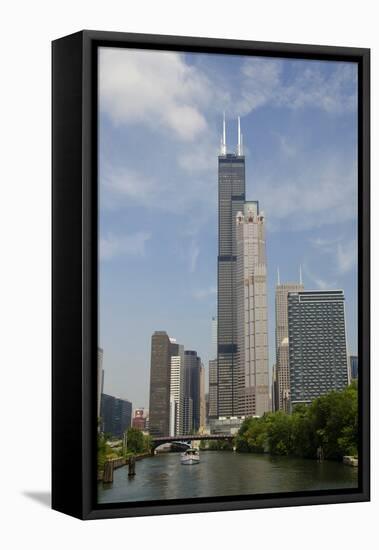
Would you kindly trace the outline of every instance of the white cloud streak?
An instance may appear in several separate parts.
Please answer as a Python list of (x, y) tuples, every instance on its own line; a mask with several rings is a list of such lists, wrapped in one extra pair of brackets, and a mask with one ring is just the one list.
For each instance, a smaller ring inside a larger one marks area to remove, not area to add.
[(356, 239), (345, 240), (341, 237), (333, 239), (324, 239), (318, 238), (310, 240), (311, 244), (317, 251), (330, 257), (330, 262), (333, 267), (334, 273), (338, 276), (344, 275), (356, 267), (358, 252)]
[(246, 60), (242, 67), (241, 97), (232, 98), (231, 110), (239, 114), (246, 114), (260, 107), (267, 105), (278, 107), (284, 107), (294, 110), (309, 108), (319, 109), (329, 113), (337, 115), (353, 111), (357, 105), (357, 97), (356, 90), (351, 84), (356, 82), (357, 71), (355, 63), (338, 63), (328, 75), (322, 69), (323, 63), (310, 61), (305, 69), (302, 62), (296, 61), (292, 62), (293, 76), (290, 82), (285, 82), (283, 78), (283, 61), (279, 60), (263, 58), (252, 58)]
[(357, 257), (358, 253), (357, 244), (356, 240), (352, 240), (346, 243), (339, 243), (337, 246), (337, 265), (339, 273), (344, 274), (349, 272), (356, 267), (357, 263)]
[(209, 286), (211, 287), (200, 289), (195, 289), (192, 294), (196, 300), (201, 300), (217, 295), (217, 288), (214, 286)]
[(196, 271), (197, 263), (200, 251), (200, 249), (196, 241), (192, 239), (188, 250), (188, 259), (189, 269), (190, 273), (194, 273)]
[(145, 244), (151, 237), (151, 233), (143, 232), (139, 232), (129, 235), (116, 235), (110, 234), (100, 239), (100, 261), (107, 261), (112, 260), (120, 256), (128, 255), (141, 257), (145, 256)]

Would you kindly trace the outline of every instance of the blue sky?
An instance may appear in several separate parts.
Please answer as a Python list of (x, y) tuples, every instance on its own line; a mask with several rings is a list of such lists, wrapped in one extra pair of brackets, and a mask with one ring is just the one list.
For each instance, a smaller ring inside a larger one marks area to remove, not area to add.
[(310, 61), (102, 48), (99, 57), (99, 175), (100, 197), (99, 342), (104, 350), (105, 392), (133, 401), (133, 406), (148, 406), (151, 334), (156, 330), (165, 330), (187, 349), (197, 349), (208, 371), (208, 360), (212, 358), (211, 319), (217, 309), (217, 163), (222, 123), (222, 112), (226, 111), (228, 151), (234, 151), (237, 139), (236, 118), (240, 114), (246, 160), (246, 198), (259, 201), (267, 223), (266, 242), (268, 269), (270, 369), (275, 360), (274, 337), (274, 295), (278, 266), (282, 282), (297, 281), (301, 263), (305, 289), (339, 288), (345, 291), (349, 353), (357, 352), (357, 66), (352, 63)]

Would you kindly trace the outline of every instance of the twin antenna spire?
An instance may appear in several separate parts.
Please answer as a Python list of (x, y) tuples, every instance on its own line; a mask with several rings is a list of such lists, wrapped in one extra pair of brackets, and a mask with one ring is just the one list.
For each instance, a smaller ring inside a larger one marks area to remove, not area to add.
[[(221, 140), (220, 154), (224, 156), (225, 155), (227, 154), (226, 135), (226, 130), (225, 111), (223, 114), (223, 130)], [(238, 132), (237, 151), (237, 155), (239, 156), (243, 156), (243, 137), (241, 131), (240, 118), (238, 115)]]
[[(299, 282), (301, 286), (303, 284), (302, 271), (302, 267), (300, 263), (299, 270)], [(277, 285), (280, 285), (280, 277), (279, 266), (277, 269)]]

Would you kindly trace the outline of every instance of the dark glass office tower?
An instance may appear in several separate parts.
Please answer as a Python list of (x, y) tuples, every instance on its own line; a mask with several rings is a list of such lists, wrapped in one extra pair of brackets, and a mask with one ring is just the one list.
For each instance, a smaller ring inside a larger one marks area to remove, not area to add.
[(103, 429), (104, 433), (109, 433), (116, 437), (122, 437), (124, 432), (131, 426), (132, 403), (126, 400), (117, 398), (103, 393), (101, 397), (101, 416), (103, 424)]
[(218, 323), (217, 346), (217, 416), (235, 416), (237, 412), (237, 332), (236, 297), (236, 216), (239, 211), (243, 211), (245, 199), (245, 158), (242, 153), (242, 147), (240, 131), (238, 133), (238, 144), (237, 153), (227, 153), (225, 134), (225, 119), (220, 154), (218, 158), (218, 225), (219, 229), (218, 270)]
[(345, 317), (345, 302), (343, 290), (326, 290), (324, 291), (311, 291), (289, 292), (288, 297), (289, 370), (290, 374), (290, 398), (292, 407), (299, 403), (309, 403), (314, 399), (334, 390), (343, 390), (349, 383), (347, 356)]
[[(201, 394), (200, 390), (201, 374), (202, 365), (201, 360), (196, 351), (190, 350), (185, 350), (184, 355), (184, 392), (185, 402), (184, 419), (183, 423), (185, 427), (184, 434), (191, 433), (185, 430), (188, 429), (193, 430), (197, 432), (200, 426), (200, 406)], [(189, 414), (191, 418), (188, 417)]]

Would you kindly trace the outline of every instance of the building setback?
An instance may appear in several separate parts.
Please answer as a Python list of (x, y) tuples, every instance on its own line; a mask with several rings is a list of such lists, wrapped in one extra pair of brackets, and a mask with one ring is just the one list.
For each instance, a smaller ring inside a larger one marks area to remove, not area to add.
[(237, 412), (238, 393), (237, 380), (238, 376), (237, 367), (237, 311), (235, 278), (236, 274), (236, 218), (237, 212), (242, 211), (245, 200), (245, 158), (242, 152), (242, 139), (238, 119), (238, 142), (237, 153), (227, 153), (225, 120), (224, 116), (223, 129), (220, 154), (218, 158), (218, 289), (217, 342), (217, 416), (226, 417), (235, 416)]
[(122, 437), (125, 431), (131, 426), (132, 404), (130, 401), (114, 397), (103, 393), (101, 397), (101, 415), (104, 433), (108, 433), (115, 437)]
[(169, 337), (165, 331), (157, 331), (152, 335), (151, 346), (150, 385), (149, 414), (149, 433), (153, 436), (166, 436), (170, 434), (170, 395), (171, 373), (171, 357), (178, 355), (179, 346), (175, 343), (171, 342)]
[(288, 294), (288, 326), (289, 348), (290, 391), (291, 408), (298, 403), (309, 403), (314, 399), (333, 390), (341, 390), (349, 384), (345, 320), (345, 302), (343, 290), (330, 290), (328, 291), (302, 291)]
[(276, 383), (275, 410), (289, 411), (290, 376), (289, 373), (289, 353), (288, 330), (288, 296), (289, 292), (300, 292), (304, 290), (303, 282), (295, 283), (280, 283), (278, 279), (275, 295), (275, 305), (276, 323), (275, 327), (276, 345), (276, 354), (275, 377)]
[(236, 272), (237, 334), (238, 395), (238, 400), (236, 412), (238, 416), (261, 416), (270, 409), (269, 398), (268, 338), (267, 309), (267, 278), (265, 243), (265, 227), (264, 216), (260, 214), (258, 201), (245, 202), (243, 210), (239, 211), (236, 217)]

